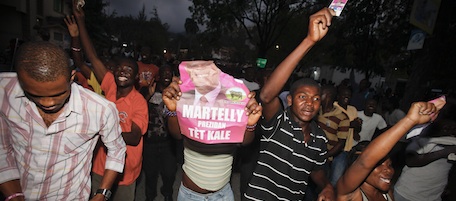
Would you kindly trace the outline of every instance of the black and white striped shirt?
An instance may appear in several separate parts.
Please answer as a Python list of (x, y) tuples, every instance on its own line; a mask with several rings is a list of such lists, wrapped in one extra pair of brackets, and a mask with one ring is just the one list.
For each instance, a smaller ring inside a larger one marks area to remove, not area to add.
[(302, 128), (291, 118), (291, 112), (289, 108), (288, 110), (278, 112), (274, 118), (269, 122), (261, 122), (262, 133), (259, 159), (251, 180), (243, 197), (244, 200), (303, 200), (309, 179), (310, 174), (313, 170), (322, 169), (327, 160), (324, 157), (327, 151), (326, 144), (328, 142), (323, 131), (318, 126), (316, 122), (312, 121), (310, 125), (311, 127), (311, 139), (306, 143), (302, 132)]

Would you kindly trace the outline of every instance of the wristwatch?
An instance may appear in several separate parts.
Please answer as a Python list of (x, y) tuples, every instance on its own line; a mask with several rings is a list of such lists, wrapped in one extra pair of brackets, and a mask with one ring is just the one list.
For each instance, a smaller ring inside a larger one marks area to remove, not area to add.
[(98, 189), (95, 193), (94, 195), (101, 194), (104, 196), (106, 201), (110, 199), (108, 198), (110, 198), (112, 193), (111, 190), (107, 189)]

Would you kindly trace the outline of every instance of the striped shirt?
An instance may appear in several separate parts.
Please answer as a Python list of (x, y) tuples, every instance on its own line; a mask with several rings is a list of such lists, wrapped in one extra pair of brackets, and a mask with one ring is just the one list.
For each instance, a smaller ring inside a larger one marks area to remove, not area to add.
[(324, 157), (327, 151), (326, 146), (327, 140), (323, 132), (313, 120), (310, 124), (311, 128), (311, 139), (307, 142), (304, 141), (304, 136), (302, 130), (298, 123), (292, 120), (290, 108), (285, 111), (281, 111), (269, 122), (261, 122), (262, 133), (260, 150), (260, 154), (251, 180), (243, 197), (248, 200), (303, 200), (311, 171), (322, 169), (327, 161)]
[[(349, 134), (350, 121), (347, 115), (341, 110), (337, 107), (334, 107), (333, 111), (321, 114), (321, 110), (318, 119), (318, 124), (325, 133), (328, 140), (327, 147), (329, 151), (331, 149), (338, 143), (339, 139), (346, 140)], [(329, 159), (332, 160), (332, 157)]]
[(122, 138), (117, 111), (114, 104), (100, 96), (74, 83), (71, 86), (71, 95), (61, 114), (48, 128), (39, 113), (35, 103), (26, 98), (20, 86), (15, 73), (0, 73), (0, 133), (0, 183), (18, 179), (25, 195), (26, 200), (88, 200), (90, 193), (90, 172), (92, 164), (93, 150), (100, 136), (102, 141), (109, 149), (106, 168), (119, 172), (123, 172), (126, 146)]

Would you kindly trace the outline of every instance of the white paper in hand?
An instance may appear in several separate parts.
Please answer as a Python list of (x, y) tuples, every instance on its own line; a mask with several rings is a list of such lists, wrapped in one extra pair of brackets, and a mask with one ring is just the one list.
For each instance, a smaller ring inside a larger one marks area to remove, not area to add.
[(336, 16), (340, 16), (340, 15), (346, 4), (348, 0), (332, 0), (331, 4), (329, 6), (330, 9), (332, 9), (336, 12)]

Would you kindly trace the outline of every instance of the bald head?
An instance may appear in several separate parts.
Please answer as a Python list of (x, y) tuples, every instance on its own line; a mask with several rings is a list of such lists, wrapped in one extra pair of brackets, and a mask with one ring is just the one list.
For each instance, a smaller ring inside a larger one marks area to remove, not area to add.
[(44, 82), (55, 81), (58, 77), (63, 76), (67, 77), (69, 81), (71, 74), (70, 61), (68, 56), (65, 51), (61, 48), (48, 42), (29, 42), (20, 46), (15, 61), (15, 67), (17, 72), (25, 72), (30, 77), (35, 80), (40, 82)]

